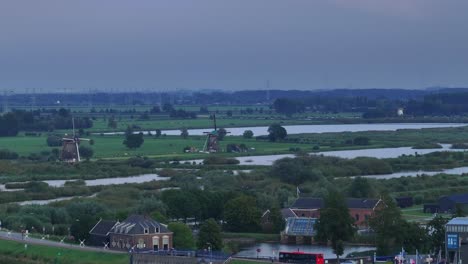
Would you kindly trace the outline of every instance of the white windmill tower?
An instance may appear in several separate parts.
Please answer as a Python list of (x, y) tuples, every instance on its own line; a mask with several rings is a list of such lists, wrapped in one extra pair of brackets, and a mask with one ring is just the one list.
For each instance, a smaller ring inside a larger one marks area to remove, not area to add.
[(62, 161), (64, 161), (70, 163), (80, 162), (81, 160), (80, 156), (79, 147), (80, 141), (90, 141), (90, 139), (82, 138), (77, 137), (75, 133), (75, 127), (74, 120), (72, 117), (73, 132), (73, 136), (72, 138), (68, 138), (66, 137), (62, 138), (62, 150), (61, 157)]

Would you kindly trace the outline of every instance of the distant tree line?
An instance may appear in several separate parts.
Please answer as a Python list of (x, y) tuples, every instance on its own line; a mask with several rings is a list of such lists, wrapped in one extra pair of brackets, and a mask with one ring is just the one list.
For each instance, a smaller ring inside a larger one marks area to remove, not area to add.
[[(61, 109), (44, 113), (40, 111), (33, 111), (15, 110), (0, 117), (0, 136), (16, 136), (19, 131), (52, 131), (55, 129), (67, 129), (71, 130), (73, 126), (72, 116), (69, 110), (62, 108)], [(82, 129), (91, 128), (93, 124), (92, 120), (87, 117), (75, 117), (74, 119), (75, 129)]]

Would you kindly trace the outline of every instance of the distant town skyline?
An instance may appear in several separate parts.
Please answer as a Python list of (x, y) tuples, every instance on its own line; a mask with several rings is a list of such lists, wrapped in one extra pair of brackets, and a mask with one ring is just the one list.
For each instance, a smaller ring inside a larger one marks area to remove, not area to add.
[(128, 90), (147, 91), (163, 91), (207, 89), (232, 90), (287, 89), (385, 88), (423, 89), (429, 87), (468, 87), (468, 37), (466, 33), (468, 2), (460, 0), (439, 1), (435, 0), (333, 0), (321, 1), (299, 0), (250, 0), (228, 1), (206, 0), (146, 0), (134, 1), (112, 0), (91, 1), (23, 0), (5, 0), (0, 3), (0, 92), (66, 91), (124, 91)]

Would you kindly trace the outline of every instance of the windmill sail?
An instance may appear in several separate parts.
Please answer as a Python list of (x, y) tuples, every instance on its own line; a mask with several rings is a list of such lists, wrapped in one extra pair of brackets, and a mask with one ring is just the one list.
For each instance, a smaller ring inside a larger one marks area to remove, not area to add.
[(217, 127), (216, 119), (216, 115), (214, 113), (212, 116), (213, 120), (214, 130), (210, 132), (204, 132), (207, 136), (203, 149), (203, 152), (214, 153), (218, 152), (220, 151), (219, 140), (219, 131)]
[(90, 139), (83, 138), (79, 138), (76, 134), (75, 131), (75, 127), (74, 118), (72, 118), (73, 136), (74, 137), (68, 138), (62, 138), (62, 143), (63, 141), (62, 147), (61, 160), (69, 163), (80, 162), (81, 160), (79, 149), (80, 140), (81, 141), (90, 141)]

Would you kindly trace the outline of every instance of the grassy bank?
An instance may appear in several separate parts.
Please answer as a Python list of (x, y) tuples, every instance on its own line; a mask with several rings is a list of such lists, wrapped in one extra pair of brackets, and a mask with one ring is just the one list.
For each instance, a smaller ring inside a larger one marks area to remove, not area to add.
[[(0, 263), (59, 263), (76, 264), (111, 264), (128, 263), (128, 257), (126, 254), (104, 253), (77, 250), (29, 244), (26, 250), (24, 244), (14, 241), (0, 240), (0, 251), (1, 259)], [(1, 262), (1, 261), (9, 260), (6, 262)]]

